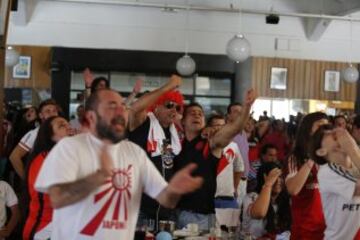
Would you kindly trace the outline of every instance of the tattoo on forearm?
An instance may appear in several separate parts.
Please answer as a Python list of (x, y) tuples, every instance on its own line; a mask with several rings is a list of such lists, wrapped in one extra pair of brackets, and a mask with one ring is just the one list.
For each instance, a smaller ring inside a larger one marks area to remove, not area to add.
[(102, 182), (102, 178), (101, 174), (97, 173), (94, 173), (82, 179), (80, 179), (74, 182), (62, 184), (55, 186), (57, 192), (56, 197), (54, 200), (58, 206), (59, 207), (66, 206), (81, 200), (82, 199), (86, 197), (95, 189), (100, 186)]

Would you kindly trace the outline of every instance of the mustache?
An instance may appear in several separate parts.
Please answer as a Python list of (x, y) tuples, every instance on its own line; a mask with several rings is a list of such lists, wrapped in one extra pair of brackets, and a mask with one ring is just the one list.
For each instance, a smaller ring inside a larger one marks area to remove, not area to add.
[(113, 125), (120, 124), (118, 125), (122, 125), (124, 126), (126, 122), (124, 118), (125, 117), (119, 116), (116, 117), (111, 120), (111, 124)]

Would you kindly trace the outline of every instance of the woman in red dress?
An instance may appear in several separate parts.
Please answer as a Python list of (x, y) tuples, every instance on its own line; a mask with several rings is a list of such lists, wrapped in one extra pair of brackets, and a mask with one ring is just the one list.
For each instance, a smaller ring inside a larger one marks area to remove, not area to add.
[(27, 189), (30, 197), (29, 212), (23, 232), (23, 240), (42, 239), (50, 239), (51, 233), (51, 223), (53, 210), (51, 206), (50, 200), (48, 195), (36, 191), (34, 187), (36, 179), (47, 154), (55, 144), (63, 138), (70, 135), (71, 129), (68, 121), (61, 117), (58, 116), (47, 119), (41, 126), (32, 152), (30, 158), (27, 168)]
[(287, 176), (285, 182), (288, 191), (291, 196), (291, 211), (292, 215), (291, 238), (293, 240), (304, 240), (308, 239), (315, 240), (321, 240), (324, 238), (325, 222), (323, 214), (321, 201), (317, 176), (318, 166), (308, 156), (307, 151), (309, 139), (316, 130), (323, 124), (328, 124), (327, 114), (316, 112), (305, 116), (299, 126), (294, 146), (292, 153), (288, 159), (288, 163)]

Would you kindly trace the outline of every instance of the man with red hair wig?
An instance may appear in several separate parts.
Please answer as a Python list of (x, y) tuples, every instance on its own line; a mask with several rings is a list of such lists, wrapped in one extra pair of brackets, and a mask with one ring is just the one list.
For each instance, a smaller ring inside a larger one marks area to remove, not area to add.
[[(165, 85), (151, 92), (145, 94), (135, 102), (131, 106), (129, 114), (129, 139), (143, 148), (152, 162), (168, 182), (174, 173), (173, 167), (174, 163), (174, 157), (179, 154), (181, 148), (179, 128), (174, 124), (181, 117), (183, 106), (183, 95), (176, 89), (181, 83), (181, 77), (173, 75)], [(142, 198), (138, 224), (144, 224), (144, 220), (154, 219), (156, 223), (160, 220), (175, 220), (175, 211), (161, 207), (156, 201), (144, 194)]]

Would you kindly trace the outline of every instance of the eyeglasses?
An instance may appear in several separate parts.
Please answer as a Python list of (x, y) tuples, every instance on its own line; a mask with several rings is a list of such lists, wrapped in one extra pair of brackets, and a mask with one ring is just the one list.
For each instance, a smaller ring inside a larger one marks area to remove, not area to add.
[(164, 104), (165, 107), (170, 110), (171, 109), (175, 108), (177, 112), (180, 112), (182, 108), (181, 106), (173, 102), (166, 102), (168, 103)]

